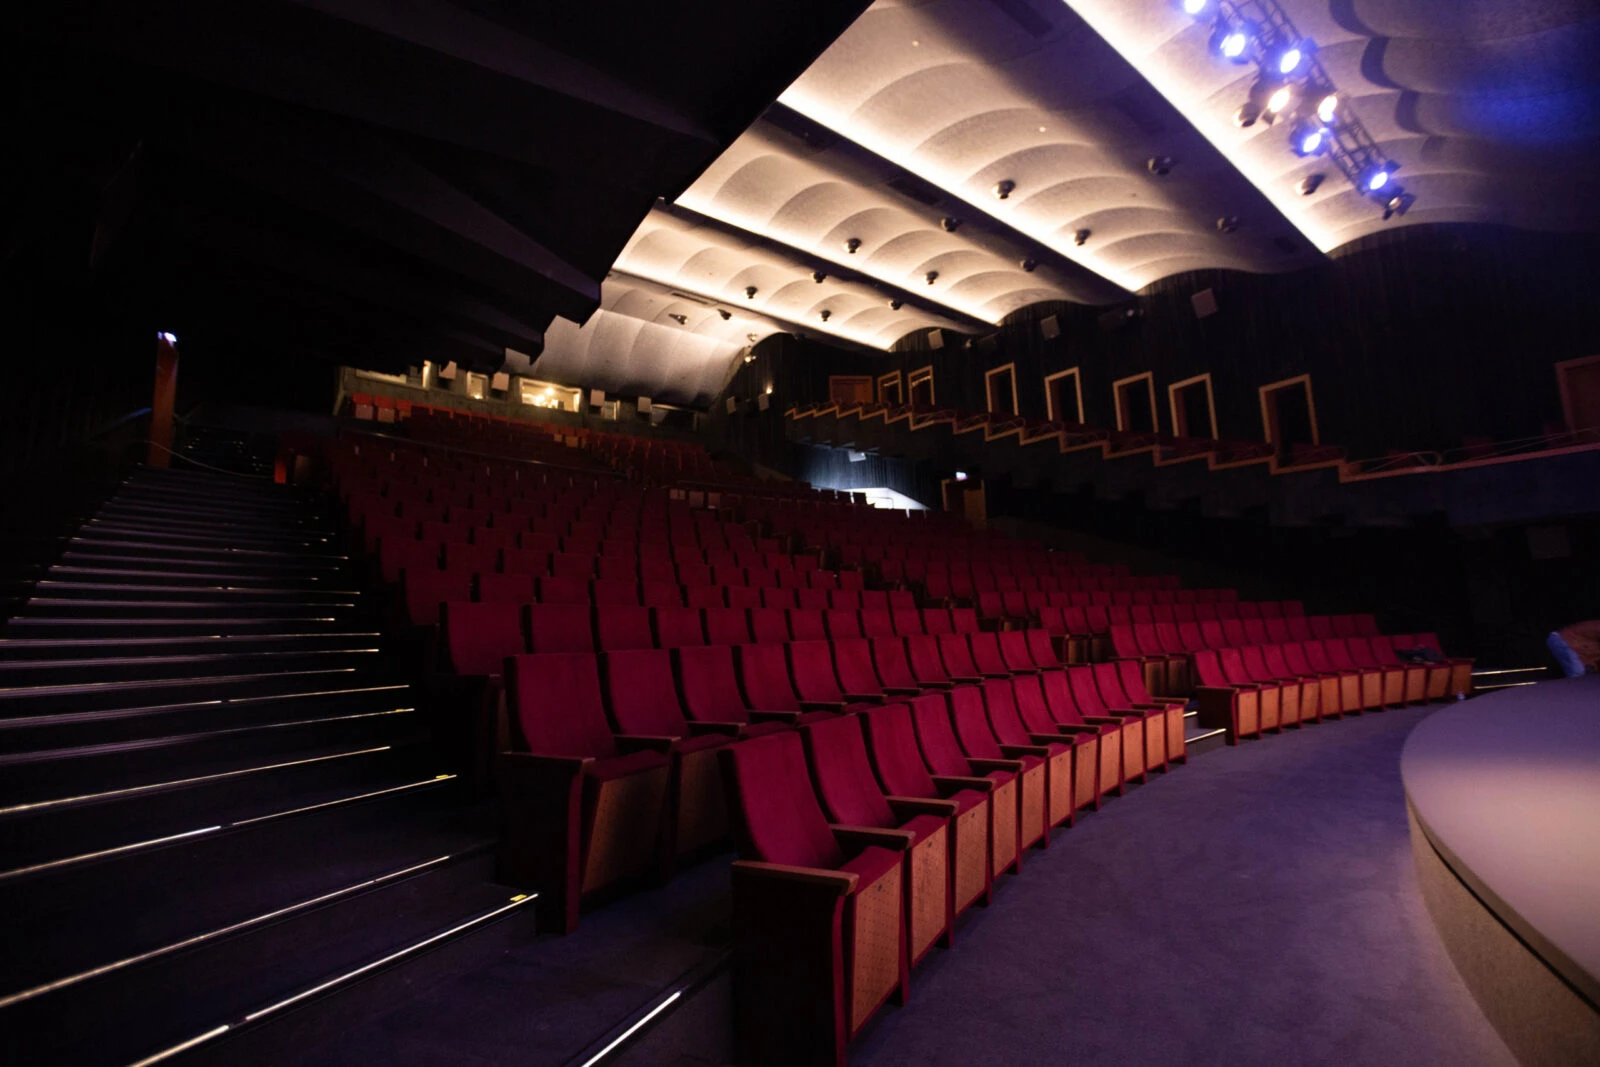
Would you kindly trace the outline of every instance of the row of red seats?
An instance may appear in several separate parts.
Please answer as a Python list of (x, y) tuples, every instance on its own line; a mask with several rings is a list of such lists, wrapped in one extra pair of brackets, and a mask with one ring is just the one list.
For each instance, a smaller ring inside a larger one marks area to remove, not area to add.
[[(1444, 659), (1434, 634), (1317, 639), (1198, 650), (1191, 655), (1201, 725), (1226, 728), (1228, 744), (1236, 744), (1239, 739), (1329, 717), (1444, 699), (1452, 692), (1465, 693), (1470, 686), (1470, 661)], [(1435, 662), (1408, 661), (1400, 653), (1425, 648), (1439, 656)]]

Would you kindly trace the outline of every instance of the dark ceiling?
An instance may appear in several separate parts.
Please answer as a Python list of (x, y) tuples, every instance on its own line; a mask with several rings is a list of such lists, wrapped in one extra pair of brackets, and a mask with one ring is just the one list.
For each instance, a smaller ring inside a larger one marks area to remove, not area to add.
[(506, 346), (536, 354), (553, 315), (583, 321), (597, 304), (605, 272), (653, 203), (683, 190), (867, 5), (771, 0), (755, 6), (713, 0), (662, 6), (637, 0), (550, 4), (344, 0), (113, 3), (66, 0), (13, 15), (3, 250), (5, 279), (56, 283), (143, 325), (206, 339), (209, 359), (347, 362), (391, 370), (427, 357), (498, 366)]

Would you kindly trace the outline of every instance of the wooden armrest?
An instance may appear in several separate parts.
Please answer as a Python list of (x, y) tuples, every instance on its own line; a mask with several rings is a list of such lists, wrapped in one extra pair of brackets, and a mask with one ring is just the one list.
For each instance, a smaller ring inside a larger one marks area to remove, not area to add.
[(741, 733), (745, 724), (734, 722), (708, 721), (692, 721), (688, 721), (689, 735), (695, 737), (715, 734), (736, 737)]
[(879, 693), (864, 693), (860, 694), (850, 693), (845, 694), (846, 701), (849, 703), (869, 703), (880, 704), (884, 702), (885, 698), (885, 694), (881, 692)]
[(910, 850), (914, 842), (914, 835), (911, 831), (870, 827), (833, 824), (830, 828), (842, 846), (856, 846), (860, 847), (875, 846), (902, 851)]
[(975, 770), (984, 771), (999, 771), (1020, 772), (1024, 767), (1020, 760), (1010, 759), (969, 758), (968, 762)]
[(840, 897), (854, 892), (859, 881), (859, 875), (851, 872), (751, 861), (739, 860), (731, 864), (734, 874), (776, 881), (796, 883), (834, 890)]
[(1047, 747), (1052, 744), (1058, 744), (1069, 743), (1071, 739), (1069, 735), (1059, 734), (1044, 734), (1030, 733), (1030, 738), (1036, 745), (1045, 746)]
[[(1085, 723), (1121, 726), (1126, 724), (1128, 717), (1114, 716), (1083, 716)], [(1142, 720), (1142, 716), (1138, 717)]]
[(1002, 744), (1000, 747), (1003, 754), (1011, 758), (1027, 755), (1042, 757), (1048, 757), (1048, 749), (1041, 745), (1008, 745)]
[(954, 801), (937, 798), (904, 797), (890, 795), (885, 798), (897, 815), (903, 811), (915, 814), (924, 814), (950, 817), (955, 814), (957, 806)]
[(795, 711), (775, 711), (753, 710), (749, 712), (751, 721), (756, 723), (763, 722), (781, 722), (793, 726), (798, 720), (800, 713)]
[(1208, 694), (1219, 694), (1234, 695), (1239, 690), (1234, 686), (1202, 686), (1195, 687), (1195, 691), (1197, 695)]
[(891, 695), (902, 695), (915, 696), (921, 694), (922, 689), (918, 687), (890, 686), (885, 686), (885, 693)]
[(931, 777), (937, 787), (943, 790), (958, 791), (962, 789), (973, 789), (987, 793), (993, 791), (996, 785), (993, 779), (982, 777), (960, 776), (940, 776), (936, 775)]
[(843, 701), (823, 701), (801, 700), (800, 705), (803, 712), (817, 711), (838, 712), (844, 712), (846, 705)]
[(510, 770), (537, 773), (556, 774), (572, 777), (582, 774), (586, 765), (593, 762), (593, 757), (579, 757), (546, 755), (515, 751), (507, 751), (499, 754), (501, 762)]
[(1057, 728), (1059, 732), (1065, 735), (1080, 734), (1085, 734), (1099, 736), (1102, 731), (1095, 726), (1072, 724), (1061, 724), (1057, 723)]
[(680, 738), (670, 736), (632, 735), (613, 735), (620, 751), (627, 753), (642, 751), (653, 751), (665, 754), (669, 752)]

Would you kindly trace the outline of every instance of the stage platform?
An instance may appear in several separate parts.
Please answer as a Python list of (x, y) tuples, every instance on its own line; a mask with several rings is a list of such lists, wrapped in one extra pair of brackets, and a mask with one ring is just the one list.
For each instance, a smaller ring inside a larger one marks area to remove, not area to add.
[(1508, 1045), (1525, 1064), (1600, 1064), (1600, 725), (1600, 674), (1499, 691), (1431, 716), (1410, 734), (1401, 759), (1419, 876), (1428, 908), (1459, 971)]

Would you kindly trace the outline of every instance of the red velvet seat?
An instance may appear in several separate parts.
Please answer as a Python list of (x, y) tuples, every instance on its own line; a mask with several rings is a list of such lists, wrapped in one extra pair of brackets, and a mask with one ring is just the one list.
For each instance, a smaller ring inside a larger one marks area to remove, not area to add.
[(685, 713), (692, 721), (709, 724), (733, 724), (738, 727), (742, 736), (756, 736), (789, 728), (794, 718), (792, 714), (761, 714), (750, 709), (738, 684), (732, 649), (727, 645), (684, 646), (673, 653)]
[[(1039, 734), (1028, 729), (1019, 712), (1015, 697), (1014, 678), (985, 680), (981, 688), (992, 732), (1010, 756), (1026, 750), (1045, 760), (1046, 817), (1048, 826), (1071, 825), (1076, 813), (1075, 773), (1079, 759), (1076, 749), (1080, 749), (1092, 770), (1097, 746), (1091, 751), (1092, 739), (1083, 734), (1067, 733), (1054, 729)], [(1024, 676), (1027, 680), (1037, 684), (1037, 676)], [(1086, 784), (1091, 794), (1094, 786)]]
[(822, 611), (814, 609), (794, 609), (788, 612), (788, 625), (790, 637), (794, 640), (826, 640), (828, 636), (824, 622)]
[(954, 632), (959, 633), (974, 634), (979, 633), (981, 629), (976, 610), (972, 608), (965, 608), (957, 607), (950, 610), (951, 623)]
[(654, 635), (650, 623), (650, 609), (640, 606), (597, 605), (594, 614), (598, 650), (602, 652), (615, 652), (628, 650), (651, 649), (655, 647)]
[[(1016, 712), (1026, 730), (1036, 738), (1050, 738), (1054, 743), (1070, 744), (1073, 749), (1072, 790), (1072, 805), (1075, 810), (1099, 806), (1102, 793), (1100, 778), (1100, 728), (1089, 724), (1071, 725), (1058, 722), (1052, 714), (1044, 690), (1044, 677), (1040, 675), (1018, 675), (1011, 680)], [(1065, 680), (1060, 671), (1055, 671), (1058, 679)]]
[(1285, 663), (1291, 673), (1304, 679), (1315, 679), (1320, 691), (1316, 702), (1317, 720), (1339, 717), (1342, 711), (1339, 675), (1335, 672), (1319, 670), (1311, 663), (1301, 642), (1292, 642), (1282, 645), (1280, 650)]
[[(949, 801), (953, 806), (948, 829), (949, 850), (947, 864), (953, 918), (979, 899), (992, 900), (992, 879), (989, 848), (990, 797), (998, 784), (992, 779), (972, 776), (938, 777), (930, 774), (920, 751), (909, 706), (897, 703), (875, 708), (858, 717), (865, 732), (869, 757), (880, 784), (890, 797)], [(947, 937), (953, 941), (953, 923)]]
[(586, 606), (590, 604), (589, 582), (581, 579), (556, 577), (546, 577), (538, 579), (539, 602), (546, 604), (580, 604)]
[(758, 644), (785, 644), (790, 638), (789, 624), (786, 610), (779, 608), (753, 608), (748, 610), (753, 641)]
[(763, 607), (785, 609), (790, 609), (798, 606), (798, 600), (795, 589), (789, 588), (762, 588), (761, 593), (761, 602)]
[(861, 635), (866, 638), (891, 637), (895, 635), (895, 630), (890, 612), (885, 609), (863, 609), (859, 616)]
[(477, 572), (492, 572), (496, 570), (499, 560), (499, 551), (495, 547), (459, 542), (446, 542), (443, 547), (444, 568)]
[(872, 661), (878, 677), (888, 693), (898, 695), (919, 695), (928, 688), (920, 683), (914, 675), (907, 656), (905, 638), (876, 638), (870, 641)]
[(714, 645), (734, 645), (748, 643), (752, 640), (748, 616), (745, 610), (717, 606), (704, 609), (704, 615), (707, 643)]
[(670, 651), (649, 649), (609, 652), (602, 659), (604, 692), (611, 717), (620, 732), (617, 743), (666, 753), (672, 761), (669, 824), (673, 856), (695, 853), (723, 839), (728, 833), (726, 802), (715, 750), (738, 737), (738, 726), (691, 723), (684, 714), (675, 683)]
[(1253, 687), (1258, 694), (1259, 728), (1261, 732), (1281, 730), (1281, 716), (1282, 686), (1267, 680), (1257, 680), (1246, 666), (1242, 652), (1242, 646), (1218, 650), (1218, 659), (1223, 675), (1230, 684), (1241, 687)]
[[(1033, 745), (1014, 750), (998, 740), (989, 721), (981, 689), (976, 686), (960, 686), (939, 699), (948, 698), (950, 720), (961, 749), (977, 768), (984, 770), (1003, 769), (1018, 775), (1018, 846), (1022, 851), (1036, 844), (1048, 846), (1048, 807), (1044, 758), (1033, 751)], [(1020, 868), (1021, 851), (1017, 860)]]
[[(939, 652), (949, 679), (956, 683), (975, 684), (983, 679), (984, 675), (974, 661), (967, 634), (944, 634), (936, 639)], [(1009, 672), (1002, 670), (991, 676), (1009, 676)]]
[(430, 627), (438, 624), (440, 605), (448, 601), (470, 601), (474, 575), (466, 571), (449, 571), (430, 568), (418, 569), (406, 568), (401, 575), (405, 621), (415, 627)]
[(909, 971), (905, 929), (902, 834), (836, 831), (828, 824), (814, 793), (800, 737), (789, 731), (725, 747), (720, 754), (740, 859), (733, 866), (733, 998), (735, 1053), (740, 1062), (844, 1065), (847, 1043), (887, 999), (904, 995)]
[(949, 611), (943, 608), (925, 608), (922, 612), (923, 633), (935, 636), (954, 633)]
[(1339, 688), (1339, 706), (1342, 714), (1358, 714), (1363, 710), (1366, 687), (1363, 683), (1362, 672), (1352, 665), (1342, 667), (1336, 664), (1329, 655), (1325, 642), (1319, 639), (1300, 643), (1307, 661), (1321, 675), (1331, 676), (1337, 679)]
[(910, 636), (924, 633), (922, 616), (914, 607), (910, 608), (897, 607), (891, 610), (891, 619), (895, 633), (899, 636)]
[(402, 570), (438, 569), (442, 546), (439, 542), (392, 538), (384, 538), (379, 545), (379, 565), (383, 580), (390, 583), (399, 582)]
[[(1089, 729), (1096, 737), (1096, 764), (1092, 774), (1084, 769), (1084, 778), (1094, 783), (1092, 801), (1097, 808), (1107, 793), (1124, 791), (1124, 749), (1131, 747), (1142, 752), (1144, 724), (1140, 719), (1086, 715), (1072, 698), (1069, 675), (1064, 671), (1049, 671), (1038, 676), (1039, 687), (1050, 721), (1058, 733), (1077, 734)], [(1022, 694), (1018, 706), (1031, 730), (1037, 719), (1032, 688), (1024, 684), (1018, 691)], [(1081, 792), (1077, 798), (1080, 808), (1084, 798)]]
[(1164, 719), (1158, 714), (1139, 709), (1109, 707), (1095, 682), (1092, 666), (1085, 665), (1068, 668), (1066, 675), (1072, 702), (1087, 722), (1106, 719), (1128, 723), (1134, 728), (1123, 734), (1121, 783), (1142, 779), (1147, 771), (1165, 763)]
[(551, 562), (552, 575), (559, 578), (574, 579), (586, 581), (593, 579), (595, 571), (594, 556), (590, 554), (579, 554), (566, 551), (552, 553)]
[[(1166, 744), (1168, 762), (1186, 762), (1186, 743), (1185, 718), (1187, 703), (1183, 698), (1158, 698), (1149, 693), (1143, 684), (1142, 674), (1134, 663), (1120, 662), (1114, 665), (1117, 680), (1126, 705), (1137, 709), (1158, 708), (1162, 710), (1167, 731)], [(1100, 675), (1097, 670), (1097, 685), (1112, 703), (1107, 692), (1109, 685), (1099, 685)]]
[(826, 641), (796, 641), (788, 644), (786, 651), (794, 687), (804, 709), (816, 711), (833, 711), (856, 710), (865, 705), (880, 703), (884, 700), (884, 693), (873, 677), (855, 679), (869, 687), (861, 691), (847, 690), (842, 684), (835, 663), (832, 643)]
[(1299, 690), (1296, 723), (1300, 724), (1317, 721), (1320, 716), (1322, 686), (1321, 680), (1307, 673), (1303, 673), (1290, 667), (1282, 647), (1276, 643), (1259, 646), (1258, 650), (1267, 671), (1274, 678), (1291, 680), (1299, 682)]
[(1021, 856), (1019, 828), (1021, 821), (1020, 761), (970, 759), (962, 749), (955, 735), (946, 694), (933, 694), (913, 699), (908, 705), (918, 747), (927, 768), (939, 783), (962, 784), (984, 780), (991, 783), (988, 831), (990, 884), (1008, 869), (1020, 871)]
[(675, 581), (643, 581), (639, 583), (640, 601), (644, 606), (654, 608), (674, 608), (683, 606), (683, 593)]
[(1022, 666), (1014, 669), (1005, 659), (999, 646), (999, 634), (995, 632), (981, 632), (966, 634), (974, 665), (984, 677), (1009, 677), (1018, 670), (1032, 672), (1031, 657), (1025, 658)]
[(1323, 651), (1334, 668), (1346, 674), (1355, 674), (1360, 680), (1360, 710), (1381, 710), (1384, 705), (1384, 673), (1381, 668), (1363, 666), (1355, 662), (1345, 641), (1339, 638), (1331, 638), (1320, 642)]
[(547, 576), (549, 572), (549, 553), (528, 549), (506, 548), (501, 551), (501, 571), (506, 574), (519, 574), (537, 577)]
[[(1381, 670), (1383, 679), (1382, 698), (1385, 706), (1398, 707), (1408, 702), (1406, 692), (1413, 687), (1413, 680), (1410, 676), (1414, 673), (1414, 687), (1419, 694), (1426, 685), (1426, 672), (1420, 667), (1410, 668), (1395, 655), (1386, 638), (1370, 639), (1364, 637), (1346, 638), (1344, 643), (1352, 661), (1361, 668)], [(1376, 650), (1380, 644), (1388, 656), (1380, 656)]]
[(504, 660), (527, 652), (521, 606), (513, 603), (480, 603), (446, 602), (440, 609), (441, 668), (449, 675), (430, 679), (435, 736), (441, 739), (444, 747), (475, 781), (487, 782), (494, 753), (501, 747), (499, 720)]
[(528, 606), (529, 643), (533, 653), (591, 653), (595, 650), (591, 618), (591, 609), (588, 604), (541, 603)]
[(518, 573), (505, 574), (480, 572), (477, 576), (477, 599), (482, 602), (494, 602), (520, 604), (533, 602), (536, 598), (536, 587), (533, 575)]
[(857, 612), (853, 610), (830, 609), (824, 613), (825, 627), (829, 638), (862, 637), (860, 620)]
[(1197, 682), (1195, 689), (1198, 711), (1198, 725), (1208, 728), (1221, 728), (1227, 730), (1227, 743), (1231, 745), (1246, 737), (1259, 736), (1261, 725), (1260, 710), (1261, 698), (1257, 687), (1251, 684), (1235, 684), (1225, 675), (1220, 660), (1220, 649), (1206, 649), (1193, 654), (1192, 661)]
[(748, 708), (773, 716), (781, 716), (790, 724), (799, 724), (844, 710), (844, 700), (803, 700), (792, 682), (786, 644), (748, 644), (735, 647), (734, 652), (740, 686)]
[[(1268, 668), (1261, 645), (1252, 645), (1236, 650), (1248, 678), (1263, 687), (1274, 686), (1278, 688), (1278, 718), (1276, 726), (1279, 732), (1286, 726), (1299, 726), (1301, 699), (1303, 684), (1298, 678), (1276, 673)], [(1270, 728), (1270, 724), (1264, 715), (1263, 728)]]
[(858, 716), (845, 716), (806, 725), (800, 729), (817, 794), (825, 813), (836, 826), (896, 831), (906, 836), (904, 890), (908, 950), (911, 964), (918, 963), (937, 942), (947, 938), (954, 915), (950, 885), (949, 821), (955, 813), (955, 803), (938, 798), (887, 797), (873, 774)]
[(703, 645), (707, 643), (703, 625), (702, 613), (699, 609), (680, 607), (656, 607), (651, 609), (657, 647), (665, 649)]
[(1027, 651), (1035, 667), (1040, 670), (1061, 669), (1068, 665), (1060, 657), (1055, 644), (1047, 630), (1040, 628), (1030, 628), (1024, 632)]
[(499, 765), (502, 831), (498, 879), (511, 885), (539, 889), (548, 905), (540, 913), (548, 927), (568, 933), (577, 926), (581, 901), (586, 895), (655, 870), (660, 861), (671, 769), (667, 755), (647, 750), (625, 751), (619, 747), (604, 714), (594, 656), (582, 654), (550, 654), (512, 657), (507, 664), (506, 691), (517, 738), (513, 750), (501, 753)]

